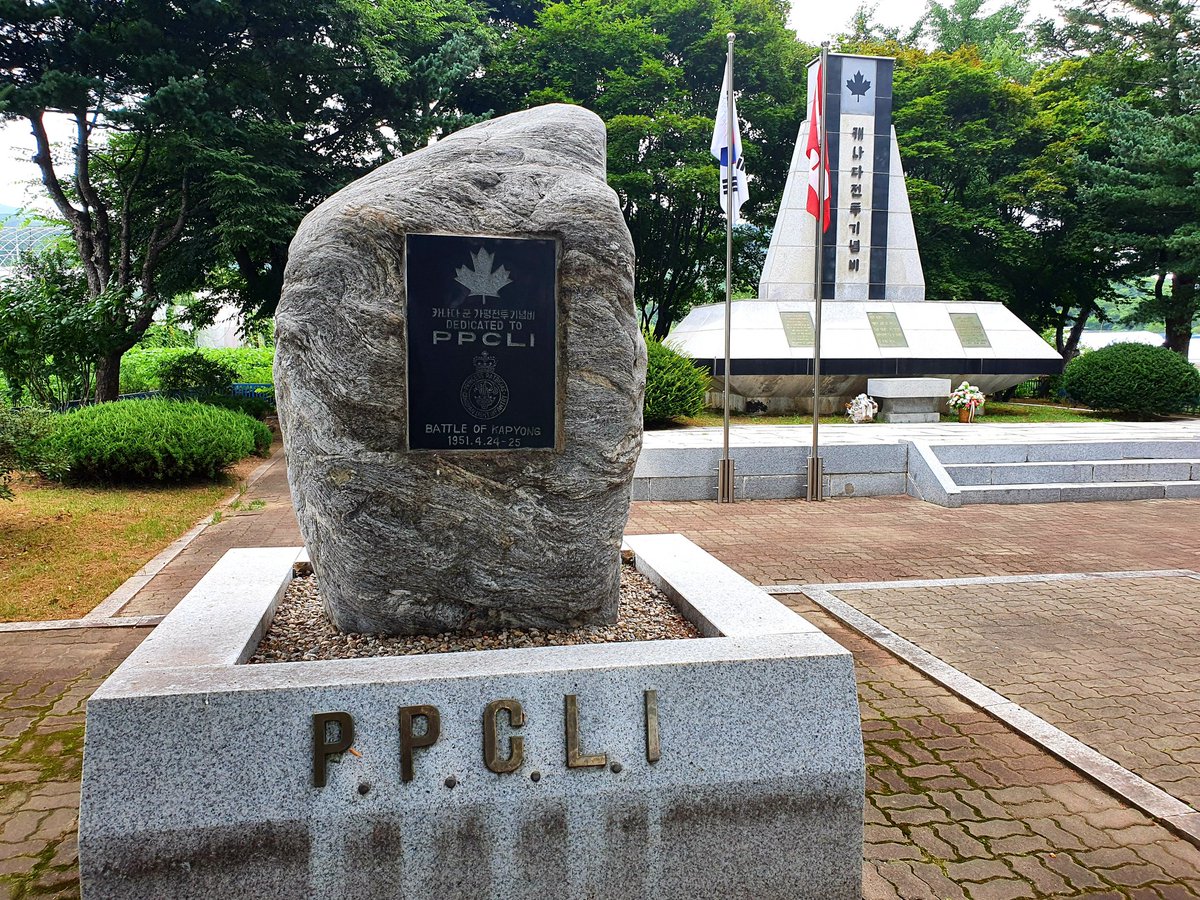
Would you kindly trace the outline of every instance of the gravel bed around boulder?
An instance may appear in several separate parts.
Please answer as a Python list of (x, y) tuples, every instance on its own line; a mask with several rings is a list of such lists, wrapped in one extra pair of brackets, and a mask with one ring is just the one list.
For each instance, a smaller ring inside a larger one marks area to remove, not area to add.
[(568, 630), (508, 629), (497, 632), (462, 632), (423, 636), (395, 636), (341, 633), (332, 626), (324, 611), (316, 578), (311, 575), (294, 579), (282, 599), (269, 629), (249, 663), (264, 663), (305, 661), (501, 649), (635, 641), (698, 638), (702, 635), (671, 603), (668, 598), (629, 564), (622, 565), (618, 622)]

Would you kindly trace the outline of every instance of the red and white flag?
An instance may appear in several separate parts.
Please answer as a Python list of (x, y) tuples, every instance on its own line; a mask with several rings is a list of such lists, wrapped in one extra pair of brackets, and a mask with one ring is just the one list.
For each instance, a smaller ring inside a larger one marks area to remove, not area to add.
[[(824, 148), (821, 144), (821, 138), (823, 131), (823, 116), (824, 74), (819, 64), (816, 76), (816, 88), (809, 100), (808, 116), (809, 124), (809, 132), (806, 147), (806, 154), (810, 163), (810, 169), (806, 209), (816, 218), (824, 223), (824, 231), (828, 230), (830, 218), (829, 177), (829, 167)], [(823, 219), (820, 208), (820, 180), (822, 168), (824, 176), (824, 202)]]

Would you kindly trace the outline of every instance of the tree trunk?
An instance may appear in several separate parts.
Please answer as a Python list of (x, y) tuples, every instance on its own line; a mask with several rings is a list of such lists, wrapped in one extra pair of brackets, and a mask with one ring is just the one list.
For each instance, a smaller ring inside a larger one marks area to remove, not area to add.
[(1085, 301), (1081, 306), (1066, 340), (1060, 352), (1064, 359), (1068, 362), (1077, 355), (1079, 343), (1089, 318), (1096, 308), (1095, 302)]
[(1165, 335), (1165, 346), (1187, 358), (1196, 311), (1195, 284), (1195, 277), (1175, 274), (1172, 280), (1172, 295), (1164, 313)]
[(120, 363), (123, 352), (118, 350), (107, 353), (99, 358), (96, 368), (96, 381), (95, 398), (96, 402), (104, 402), (118, 399), (120, 388), (119, 382), (120, 368)]

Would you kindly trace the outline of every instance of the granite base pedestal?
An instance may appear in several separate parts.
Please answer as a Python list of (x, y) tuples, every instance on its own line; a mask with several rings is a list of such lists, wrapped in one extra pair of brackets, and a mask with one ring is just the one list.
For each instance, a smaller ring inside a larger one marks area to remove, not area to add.
[(231, 550), (88, 702), (79, 845), (83, 898), (491, 898), (739, 898), (861, 898), (864, 762), (852, 656), (835, 642), (679, 535), (629, 538), (639, 569), (661, 587), (706, 636), (702, 639), (469, 652), (335, 661), (244, 665), (273, 617), (299, 549)]

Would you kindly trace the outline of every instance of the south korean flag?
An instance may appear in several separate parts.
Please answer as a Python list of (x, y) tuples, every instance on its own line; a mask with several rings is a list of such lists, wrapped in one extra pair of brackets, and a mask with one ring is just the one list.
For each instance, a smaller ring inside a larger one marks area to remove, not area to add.
[[(730, 187), (730, 172), (729, 155), (732, 148), (733, 163), (732, 167), (733, 213), (731, 224), (738, 224), (740, 207), (749, 197), (748, 178), (742, 153), (742, 146), (735, 102), (732, 97), (732, 81), (728, 61), (727, 63), (710, 151), (720, 164), (721, 192), (721, 208), (724, 213), (727, 209)], [(733, 145), (730, 149), (730, 116), (733, 121)]]

